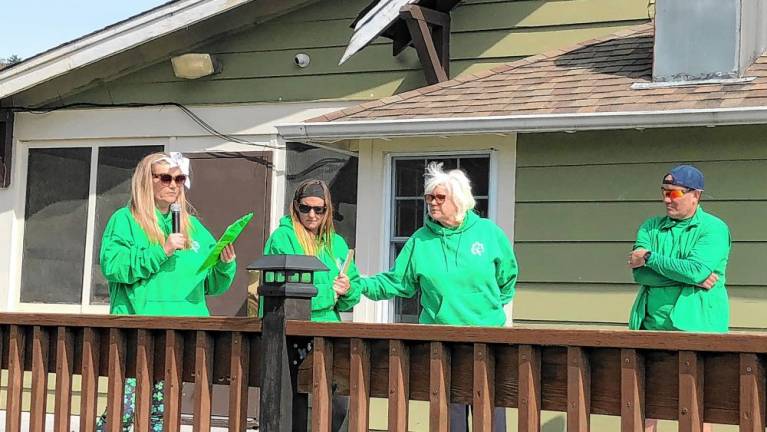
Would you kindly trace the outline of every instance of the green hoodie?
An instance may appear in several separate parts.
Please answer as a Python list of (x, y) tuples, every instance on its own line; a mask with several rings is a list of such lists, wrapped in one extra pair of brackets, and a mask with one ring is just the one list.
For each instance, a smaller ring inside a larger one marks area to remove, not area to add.
[(518, 271), (517, 264), (510, 242), (501, 228), (491, 221), (480, 217), (473, 212), (468, 212), (462, 224), (455, 228), (447, 228), (427, 217), (426, 224), (411, 236), (398, 256), (392, 269), (369, 278), (363, 278), (363, 294), (374, 300), (390, 299), (396, 296), (411, 298), (420, 288), (422, 311), (418, 321), (423, 324), (471, 325), (482, 326), (504, 326), (506, 318), (503, 308), (514, 296)]
[[(347, 274), (351, 283), (350, 291), (336, 301), (333, 283), (345, 261), (349, 248), (347, 244), (341, 236), (334, 232), (330, 251), (323, 247), (317, 258), (330, 270), (315, 273), (314, 278), (314, 284), (318, 291), (317, 295), (311, 299), (312, 311), (311, 320), (321, 322), (341, 322), (339, 312), (351, 310), (360, 301), (359, 273), (353, 261), (350, 265)], [(303, 255), (304, 252), (295, 233), (290, 216), (283, 216), (280, 221), (279, 227), (272, 233), (265, 245), (264, 255)], [(262, 314), (262, 306), (259, 313)]]
[[(196, 217), (190, 216), (192, 244), (190, 249), (177, 251), (168, 258), (161, 244), (152, 243), (132, 215), (129, 208), (125, 207), (115, 212), (108, 222), (103, 237), (100, 256), (101, 269), (109, 285), (110, 299), (110, 313), (115, 314), (170, 316), (209, 316), (204, 295), (219, 295), (228, 290), (237, 270), (235, 261), (228, 263), (219, 262), (206, 272), (198, 273), (198, 269), (217, 242)], [(157, 210), (158, 223), (166, 236), (171, 232), (172, 225), (170, 212), (164, 215)]]
[[(729, 308), (725, 274), (731, 242), (728, 226), (722, 220), (705, 212), (700, 206), (691, 218), (684, 220), (675, 220), (668, 217), (653, 217), (643, 223), (639, 229), (634, 249), (640, 248), (648, 250), (651, 254), (645, 266), (633, 270), (634, 280), (641, 286), (633, 306), (629, 320), (629, 329), (676, 330), (703, 332), (727, 332), (729, 322)], [(713, 271), (720, 277), (712, 289), (698, 287)]]

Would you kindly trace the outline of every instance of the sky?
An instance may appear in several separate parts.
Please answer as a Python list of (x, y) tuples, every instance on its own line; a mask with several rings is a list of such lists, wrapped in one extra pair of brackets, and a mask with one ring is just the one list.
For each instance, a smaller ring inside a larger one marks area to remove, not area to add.
[(6, 58), (16, 54), (24, 59), (59, 45), (167, 2), (169, 0), (0, 0), (0, 58)]

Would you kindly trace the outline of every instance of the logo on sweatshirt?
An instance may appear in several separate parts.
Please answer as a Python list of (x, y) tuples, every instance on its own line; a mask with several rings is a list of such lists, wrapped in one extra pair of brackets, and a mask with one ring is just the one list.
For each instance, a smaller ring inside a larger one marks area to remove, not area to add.
[(478, 242), (474, 242), (471, 247), (471, 253), (474, 255), (481, 256), (484, 252), (484, 246), (482, 243)]
[(200, 249), (200, 244), (196, 241), (192, 241), (191, 245), (191, 249), (196, 253), (198, 253)]

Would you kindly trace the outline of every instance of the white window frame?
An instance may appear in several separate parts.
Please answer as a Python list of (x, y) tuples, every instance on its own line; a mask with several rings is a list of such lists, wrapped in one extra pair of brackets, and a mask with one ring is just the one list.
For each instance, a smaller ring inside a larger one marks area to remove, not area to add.
[[(91, 304), (91, 286), (92, 276), (94, 247), (93, 242), (95, 234), (95, 218), (98, 154), (99, 148), (118, 147), (127, 147), (160, 146), (167, 149), (168, 141), (160, 139), (154, 140), (120, 140), (103, 141), (81, 140), (50, 142), (32, 142), (18, 141), (16, 173), (17, 194), (15, 212), (20, 217), (13, 234), (14, 240), (12, 255), (12, 285), (9, 291), (9, 301), (8, 310), (16, 312), (86, 314), (109, 314), (109, 305)], [(91, 159), (84, 259), (82, 296), (80, 304), (38, 303), (29, 303), (21, 302), (21, 278), (23, 255), (24, 234), (26, 218), (26, 198), (29, 154), (32, 149), (64, 149), (67, 148), (91, 148)]]
[[(494, 149), (485, 149), (483, 150), (443, 151), (425, 152), (400, 152), (386, 153), (384, 157), (384, 175), (385, 181), (383, 198), (385, 211), (384, 216), (384, 240), (380, 253), (382, 269), (389, 269), (394, 262), (390, 261), (392, 237), (393, 187), (395, 181), (393, 165), (395, 159), (419, 159), (448, 158), (459, 158), (467, 156), (489, 156), (488, 191), (488, 218), (495, 221), (497, 215), (498, 151)], [(376, 322), (389, 323), (395, 322), (395, 299), (375, 302), (375, 314)]]

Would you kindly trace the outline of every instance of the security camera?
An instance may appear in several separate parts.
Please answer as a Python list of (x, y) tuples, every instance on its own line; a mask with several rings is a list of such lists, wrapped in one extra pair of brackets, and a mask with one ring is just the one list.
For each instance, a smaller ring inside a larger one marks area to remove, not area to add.
[(302, 53), (300, 53), (295, 55), (294, 59), (294, 63), (299, 67), (303, 68), (307, 67), (310, 63), (310, 58), (308, 54)]

